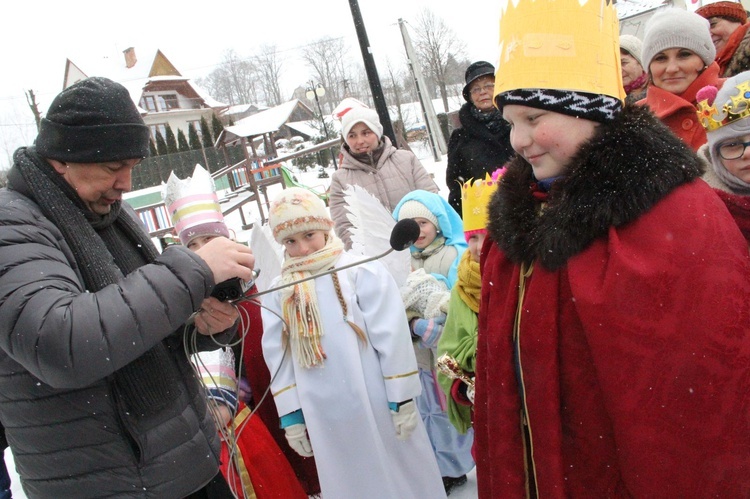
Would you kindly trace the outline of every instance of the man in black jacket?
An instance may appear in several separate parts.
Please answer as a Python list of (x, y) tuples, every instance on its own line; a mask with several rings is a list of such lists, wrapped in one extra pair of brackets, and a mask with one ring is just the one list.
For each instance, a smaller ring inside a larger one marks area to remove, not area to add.
[(232, 305), (209, 297), (216, 283), (234, 277), (250, 280), (254, 258), (249, 248), (220, 237), (195, 252), (177, 245), (159, 254), (132, 209), (122, 202), (122, 194), (130, 190), (132, 169), (148, 154), (149, 132), (125, 87), (105, 78), (88, 78), (69, 87), (55, 98), (41, 124), (35, 146), (16, 150), (6, 189), (0, 189), (0, 414), (26, 495), (31, 498), (74, 497), (182, 498), (205, 488), (218, 475), (219, 437), (186, 352), (197, 349), (213, 349), (235, 331), (238, 314)]

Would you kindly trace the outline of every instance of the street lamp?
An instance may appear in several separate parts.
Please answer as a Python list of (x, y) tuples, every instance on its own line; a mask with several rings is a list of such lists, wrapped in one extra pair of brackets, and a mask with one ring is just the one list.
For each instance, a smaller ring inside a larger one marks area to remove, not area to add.
[[(330, 140), (328, 130), (321, 106), (319, 98), (325, 96), (325, 88), (319, 83), (316, 84), (310, 79), (306, 92), (306, 96), (309, 101), (315, 100), (317, 106), (325, 135), (326, 141)], [(335, 169), (337, 169), (336, 159), (335, 159), (332, 148), (329, 148), (329, 153)]]

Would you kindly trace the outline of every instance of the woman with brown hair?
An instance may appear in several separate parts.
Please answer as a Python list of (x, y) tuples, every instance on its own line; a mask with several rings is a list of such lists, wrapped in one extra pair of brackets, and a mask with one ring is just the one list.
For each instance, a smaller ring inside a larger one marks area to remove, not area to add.
[(655, 115), (695, 151), (707, 141), (705, 131), (698, 121), (696, 114), (696, 92), (705, 86), (710, 85), (720, 87), (723, 80), (719, 76), (719, 67), (714, 61), (716, 51), (710, 36), (708, 22), (696, 14), (677, 8), (667, 8), (656, 12), (646, 26), (642, 53), (651, 81), (645, 98), (637, 104), (648, 106)]

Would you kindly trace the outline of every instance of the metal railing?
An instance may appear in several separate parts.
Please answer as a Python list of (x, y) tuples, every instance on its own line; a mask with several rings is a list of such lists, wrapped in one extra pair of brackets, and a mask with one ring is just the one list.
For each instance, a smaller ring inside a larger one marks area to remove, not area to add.
[[(222, 212), (225, 216), (238, 210), (242, 221), (242, 228), (246, 230), (253, 226), (246, 221), (243, 208), (246, 203), (255, 201), (258, 206), (261, 222), (265, 222), (264, 206), (268, 208), (270, 204), (266, 189), (273, 184), (280, 184), (286, 189), (280, 167), (281, 163), (297, 158), (309, 155), (337, 144), (341, 140), (336, 138), (290, 154), (273, 158), (254, 158), (248, 168), (246, 159), (215, 171), (211, 175), (219, 189), (228, 188), (229, 192), (219, 200), (222, 207)], [(170, 215), (163, 201), (136, 208), (137, 213), (148, 230), (151, 237), (160, 238), (173, 232)]]

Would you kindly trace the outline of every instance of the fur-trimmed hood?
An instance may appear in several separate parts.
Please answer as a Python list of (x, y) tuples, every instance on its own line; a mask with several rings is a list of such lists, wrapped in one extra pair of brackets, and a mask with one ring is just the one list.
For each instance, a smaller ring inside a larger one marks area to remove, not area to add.
[(545, 269), (554, 270), (564, 265), (568, 259), (584, 250), (596, 239), (606, 234), (609, 227), (620, 227), (636, 219), (677, 187), (701, 176), (705, 167), (694, 152), (645, 108), (627, 105), (614, 121), (600, 125), (592, 138), (584, 144), (571, 162), (570, 173), (554, 183), (542, 215), (538, 214), (539, 202), (531, 195), (530, 186), (535, 181), (531, 165), (518, 155), (510, 164), (489, 204), (488, 232), (510, 260), (517, 263), (538, 260)]

